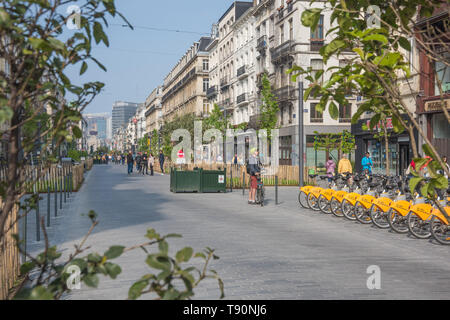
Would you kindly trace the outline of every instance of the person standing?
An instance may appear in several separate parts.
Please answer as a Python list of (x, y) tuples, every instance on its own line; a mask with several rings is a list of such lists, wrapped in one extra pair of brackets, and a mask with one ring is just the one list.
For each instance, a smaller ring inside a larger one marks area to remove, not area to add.
[(148, 165), (150, 168), (150, 175), (153, 176), (154, 174), (154, 169), (153, 171), (154, 163), (154, 158), (152, 153), (150, 153), (148, 160)]
[(362, 160), (362, 163), (361, 161), (363, 171), (367, 170), (369, 174), (372, 174), (372, 170), (373, 164), (372, 159), (370, 157), (370, 153), (368, 152), (366, 152), (365, 156)]
[(141, 166), (142, 174), (144, 175), (148, 175), (148, 159), (147, 152), (144, 152), (144, 153), (141, 158)]
[(338, 164), (338, 172), (339, 174), (352, 173), (352, 167), (351, 163), (348, 159), (346, 154), (343, 154)]
[(161, 149), (159, 155), (159, 160), (161, 171), (162, 176), (164, 173), (164, 162), (165, 160), (164, 155)]
[(236, 166), (238, 165), (240, 160), (239, 159), (237, 154), (235, 154), (232, 160), (232, 164)]
[(256, 196), (257, 184), (257, 180), (261, 170), (259, 164), (258, 154), (258, 150), (256, 148), (252, 148), (250, 157), (248, 161), (250, 178), (250, 188), (248, 204), (256, 204), (256, 199), (255, 201)]
[(334, 176), (336, 165), (334, 161), (333, 162), (331, 155), (326, 163), (326, 170), (328, 178), (329, 183), (333, 182), (332, 181), (332, 177)]
[(136, 169), (140, 174), (141, 170), (141, 154), (142, 153), (138, 152), (136, 157), (135, 159), (136, 165)]
[(134, 161), (133, 156), (131, 150), (130, 150), (126, 158), (127, 162), (128, 170), (128, 175), (130, 175), (133, 171), (133, 163)]

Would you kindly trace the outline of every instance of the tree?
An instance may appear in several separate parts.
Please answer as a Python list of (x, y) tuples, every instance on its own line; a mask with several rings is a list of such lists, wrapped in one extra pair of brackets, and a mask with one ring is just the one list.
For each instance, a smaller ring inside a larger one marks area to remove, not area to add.
[(159, 134), (157, 130), (155, 129), (154, 129), (151, 135), (151, 140), (150, 144), (151, 152), (155, 158), (159, 153), (158, 146), (159, 148)]
[(276, 125), (278, 120), (277, 115), (279, 110), (278, 102), (276, 96), (272, 92), (271, 86), (270, 82), (266, 73), (264, 73), (262, 77), (262, 81), (261, 100), (262, 103), (260, 107), (259, 124), (260, 129), (266, 129), (269, 142), (272, 136), (272, 130), (276, 128)]
[(227, 115), (226, 120), (224, 114), (216, 103), (215, 105), (214, 103), (214, 107), (206, 118), (203, 119), (203, 131), (205, 131), (209, 129), (217, 129), (221, 131), (223, 133), (225, 133), (227, 128), (229, 128), (231, 115)]
[[(448, 168), (444, 165), (440, 156), (408, 106), (406, 98), (408, 94), (414, 94), (410, 80), (412, 66), (409, 61), (411, 46), (409, 39), (414, 38), (418, 45), (418, 49), (423, 52), (429, 61), (438, 61), (450, 67), (450, 60), (440, 51), (435, 49), (436, 44), (442, 46), (445, 52), (450, 51), (450, 46), (435, 33), (444, 34), (448, 32), (448, 24), (444, 23), (444, 30), (429, 28), (423, 30), (416, 27), (416, 17), (430, 17), (435, 9), (448, 4), (443, 0), (416, 0), (372, 1), (368, 2), (363, 0), (347, 1), (329, 0), (325, 8), (310, 8), (304, 11), (301, 18), (303, 25), (316, 30), (321, 14), (324, 10), (331, 10), (331, 23), (335, 25), (326, 34), (333, 34), (333, 40), (319, 50), (325, 64), (331, 56), (346, 56), (350, 60), (346, 66), (327, 68), (330, 75), (329, 80), (321, 84), (310, 68), (306, 70), (296, 65), (291, 70), (293, 82), (301, 73), (313, 85), (305, 91), (305, 101), (311, 95), (317, 98), (321, 94), (320, 103), (315, 107), (321, 111), (328, 109), (331, 117), (337, 120), (338, 110), (335, 101), (343, 105), (348, 103), (346, 96), (349, 92), (364, 97), (365, 103), (361, 104), (351, 122), (357, 121), (364, 112), (371, 111), (373, 105), (381, 107), (370, 120), (370, 128), (374, 127), (383, 119), (391, 117), (395, 132), (408, 131), (416, 163), (425, 163), (426, 159), (418, 159), (417, 144), (414, 137), (414, 128), (426, 143), (421, 147), (425, 153), (434, 159), (431, 167), (432, 177), (425, 186), (423, 178), (411, 179), (410, 187), (412, 191), (420, 182), (425, 196), (433, 200), (443, 214), (448, 217), (436, 199), (436, 189), (446, 189), (449, 185), (443, 175), (435, 174), (439, 169), (450, 175)], [(441, 98), (440, 106), (450, 125), (450, 117), (443, 99), (442, 85), (435, 69), (432, 75), (437, 81)], [(380, 16), (371, 16), (367, 21), (366, 15), (374, 5), (380, 8)], [(400, 80), (406, 81), (410, 91), (406, 94), (398, 86)], [(380, 25), (367, 23), (374, 20)], [(357, 53), (349, 57), (348, 52)], [(420, 8), (419, 15), (416, 8)]]

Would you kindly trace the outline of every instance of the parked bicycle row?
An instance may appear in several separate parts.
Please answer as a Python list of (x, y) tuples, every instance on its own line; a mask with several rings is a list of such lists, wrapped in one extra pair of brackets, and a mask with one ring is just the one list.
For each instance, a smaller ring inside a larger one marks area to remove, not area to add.
[[(407, 177), (390, 176), (379, 174), (370, 175), (363, 173), (354, 175), (348, 174), (342, 174), (331, 177), (326, 176), (310, 175), (310, 178), (316, 180), (318, 176), (323, 184), (327, 178), (330, 184), (326, 187), (307, 186), (301, 187), (298, 199), (301, 206), (317, 212), (321, 212), (365, 224), (372, 224), (381, 229), (391, 229), (397, 233), (411, 233), (415, 238), (426, 239), (432, 237), (441, 244), (450, 244), (450, 225), (448, 220), (434, 203), (423, 197), (416, 190), (410, 191)], [(450, 203), (449, 190), (438, 190), (438, 202), (444, 209), (447, 215), (450, 216)]]

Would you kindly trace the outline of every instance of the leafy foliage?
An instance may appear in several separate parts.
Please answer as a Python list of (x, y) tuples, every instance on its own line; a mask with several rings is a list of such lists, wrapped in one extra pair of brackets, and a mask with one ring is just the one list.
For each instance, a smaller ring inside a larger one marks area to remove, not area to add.
[(260, 106), (259, 125), (260, 129), (266, 129), (268, 138), (270, 140), (272, 136), (271, 131), (276, 128), (278, 117), (279, 107), (278, 102), (276, 96), (272, 92), (271, 84), (266, 73), (264, 73), (262, 77), (262, 81), (261, 100), (262, 104)]

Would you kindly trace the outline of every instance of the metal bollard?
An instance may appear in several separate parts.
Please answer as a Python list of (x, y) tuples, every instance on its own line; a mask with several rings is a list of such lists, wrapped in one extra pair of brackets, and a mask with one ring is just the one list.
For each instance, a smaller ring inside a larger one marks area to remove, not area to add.
[(58, 211), (57, 202), (57, 194), (58, 196), (57, 190), (58, 192), (57, 188), (58, 184), (57, 182), (56, 169), (55, 172), (53, 176), (54, 178), (53, 184), (54, 186), (54, 199), (55, 209), (54, 207), (55, 213), (55, 217), (57, 217), (57, 209)]
[[(59, 180), (60, 184), (59, 188), (60, 190), (60, 210), (62, 210), (62, 203), (63, 189), (62, 191), (63, 185), (63, 180), (62, 175), (60, 175), (60, 180), (59, 178), (60, 182)], [(59, 172), (61, 173), (61, 171)]]
[(233, 192), (233, 165), (231, 165), (230, 167), (230, 171), (231, 183), (230, 181), (231, 192)]
[(245, 186), (246, 188), (245, 183), (245, 172), (243, 172), (243, 178), (242, 191), (244, 197), (245, 195)]
[(36, 241), (40, 242), (40, 221), (39, 202), (39, 191), (37, 185), (38, 182), (35, 182), (34, 187), (34, 195), (37, 195), (36, 212)]
[(50, 192), (49, 177), (50, 177), (48, 173), (47, 175), (47, 227), (50, 227), (50, 196)]
[(275, 205), (278, 205), (278, 176), (275, 176)]

